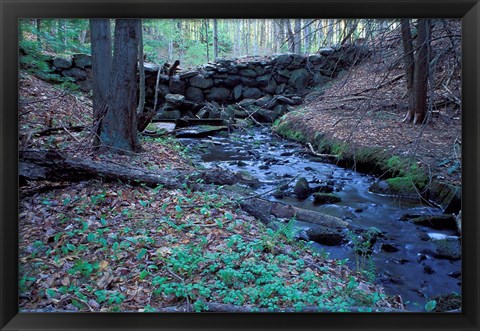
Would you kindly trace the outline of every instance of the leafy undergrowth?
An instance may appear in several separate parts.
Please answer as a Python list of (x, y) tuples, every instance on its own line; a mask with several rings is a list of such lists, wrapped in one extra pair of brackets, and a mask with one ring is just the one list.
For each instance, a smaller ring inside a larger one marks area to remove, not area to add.
[(223, 196), (214, 192), (193, 192), (186, 188), (182, 190), (166, 190), (162, 188), (134, 187), (119, 183), (108, 183), (92, 180), (22, 199), (20, 209), (20, 274), (20, 310), (28, 311), (158, 311), (166, 307), (183, 307), (188, 311), (206, 311), (212, 302), (237, 306), (250, 306), (252, 310), (266, 308), (271, 310), (317, 308), (322, 311), (348, 311), (350, 307), (364, 307), (366, 311), (392, 307), (380, 288), (371, 284), (342, 264), (346, 261), (335, 261), (310, 250), (307, 243), (293, 241), (287, 223), (284, 229), (274, 232), (237, 209)]
[[(20, 189), (19, 230), (19, 271), (20, 307), (21, 311), (144, 311), (207, 311), (219, 303), (224, 308), (246, 307), (252, 311), (278, 310), (333, 311), (372, 311), (402, 308), (401, 304), (385, 297), (381, 287), (372, 285), (363, 276), (348, 269), (343, 261), (329, 260), (327, 256), (312, 251), (307, 243), (293, 240), (290, 224), (277, 231), (265, 228), (262, 224), (244, 213), (219, 192), (191, 192), (187, 186), (180, 191), (92, 180), (78, 183), (33, 182)], [(91, 148), (91, 105), (87, 97), (67, 90), (60, 90), (23, 72), (20, 81), (19, 131), (20, 149), (55, 149), (69, 156), (142, 168), (153, 171), (166, 168), (193, 169), (187, 158), (188, 151), (171, 138), (143, 139), (142, 144), (145, 151), (131, 156), (99, 154)], [(76, 126), (84, 126), (83, 132), (71, 130)], [(51, 134), (45, 130), (58, 129)]]

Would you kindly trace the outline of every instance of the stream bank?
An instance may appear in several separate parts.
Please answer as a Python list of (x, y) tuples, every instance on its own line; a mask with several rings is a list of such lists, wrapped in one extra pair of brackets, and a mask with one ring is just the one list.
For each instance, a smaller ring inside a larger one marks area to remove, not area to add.
[[(459, 251), (460, 244), (453, 218), (444, 217), (442, 209), (422, 203), (422, 199), (407, 199), (372, 193), (369, 189), (378, 179), (324, 161), (314, 156), (302, 145), (279, 138), (271, 134), (268, 127), (237, 131), (204, 139), (184, 138), (180, 139), (189, 149), (195, 163), (207, 168), (216, 167), (227, 170), (246, 173), (257, 179), (260, 184), (253, 188), (244, 188), (247, 192), (261, 195), (266, 199), (304, 210), (328, 215), (347, 223), (346, 229), (332, 231), (308, 220), (294, 221), (298, 239), (312, 241), (316, 249), (332, 258), (343, 260), (352, 268), (360, 268), (376, 282), (384, 287), (389, 295), (400, 295), (408, 310), (423, 311), (427, 298), (461, 292), (461, 266)], [(301, 198), (296, 191), (295, 185), (302, 176), (306, 181), (310, 192)], [(292, 215), (273, 214), (278, 218), (269, 226), (277, 227), (283, 223), (288, 223)], [(367, 239), (370, 244), (362, 255), (356, 254)], [(432, 219), (443, 226), (425, 227)]]
[(332, 162), (340, 166), (371, 174), (379, 177), (379, 181), (371, 185), (370, 190), (376, 193), (412, 199), (421, 198), (427, 203), (431, 203), (441, 208), (447, 213), (459, 214), (461, 207), (461, 187), (444, 180), (433, 178), (429, 166), (421, 162), (417, 158), (393, 153), (391, 149), (376, 145), (361, 144), (351, 140), (347, 142), (334, 138), (327, 133), (319, 132), (315, 125), (309, 125), (309, 113), (299, 110), (287, 114), (278, 119), (272, 126), (273, 132), (288, 139), (312, 146), (314, 151), (320, 154), (326, 154)]

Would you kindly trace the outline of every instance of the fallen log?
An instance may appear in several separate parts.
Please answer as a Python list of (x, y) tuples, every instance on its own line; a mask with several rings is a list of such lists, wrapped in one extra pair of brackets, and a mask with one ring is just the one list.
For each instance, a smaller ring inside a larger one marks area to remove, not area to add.
[(272, 216), (277, 218), (288, 219), (294, 218), (299, 221), (323, 226), (334, 229), (344, 229), (348, 227), (349, 223), (340, 219), (340, 218), (324, 214), (309, 210), (303, 209), (290, 205), (288, 205), (259, 198), (253, 198), (251, 199), (245, 199), (240, 202), (240, 206), (247, 212), (261, 221), (262, 223), (267, 224), (272, 220)]
[(33, 150), (29, 151), (20, 151), (19, 156), (19, 175), (21, 181), (30, 180), (75, 181), (100, 177), (106, 180), (115, 181), (123, 181), (133, 183), (142, 183), (151, 187), (162, 185), (167, 188), (181, 188), (184, 183), (191, 183), (192, 185), (198, 182), (202, 182), (206, 184), (227, 185), (231, 185), (241, 183), (248, 185), (254, 185), (253, 181), (245, 178), (239, 174), (228, 172), (222, 169), (216, 168), (193, 172), (186, 170), (174, 170), (148, 171), (144, 169), (108, 162), (100, 162), (92, 160), (76, 158), (63, 155), (57, 151), (51, 150), (47, 151), (43, 150)]
[(39, 131), (35, 132), (33, 135), (38, 137), (61, 133), (68, 133), (68, 131), (79, 132), (83, 131), (85, 129), (85, 125), (80, 125), (76, 126), (71, 126), (63, 127), (65, 126), (49, 128)]
[[(102, 162), (65, 156), (54, 150), (30, 150), (20, 152), (19, 172), (20, 182), (40, 180), (59, 181), (77, 181), (100, 177), (109, 181), (121, 181), (139, 185), (144, 184), (150, 187), (156, 187), (161, 185), (168, 189), (180, 189), (186, 184), (192, 188), (202, 190), (209, 190), (205, 184), (228, 185), (241, 184), (251, 186), (256, 186), (258, 182), (239, 173), (230, 172), (220, 168), (207, 169), (199, 171), (175, 170), (148, 171), (144, 169), (108, 162)], [(313, 211), (303, 209), (293, 206), (258, 198), (258, 196), (249, 197), (241, 196), (236, 193), (222, 189), (224, 193), (232, 198), (233, 202), (237, 202), (245, 211), (265, 224), (271, 223), (272, 217), (288, 219), (295, 218), (300, 221), (337, 229), (346, 229), (350, 223), (344, 221), (339, 218)]]

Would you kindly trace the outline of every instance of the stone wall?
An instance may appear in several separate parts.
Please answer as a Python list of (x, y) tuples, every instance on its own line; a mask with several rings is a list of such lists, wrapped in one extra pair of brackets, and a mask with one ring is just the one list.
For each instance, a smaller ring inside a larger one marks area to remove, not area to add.
[[(266, 58), (252, 57), (232, 60), (220, 59), (192, 70), (182, 71), (173, 76), (159, 75), (157, 118), (174, 119), (184, 116), (204, 118), (215, 118), (244, 117), (249, 116), (248, 108), (255, 105), (263, 109), (263, 116), (256, 112), (256, 117), (261, 120), (272, 121), (286, 111), (287, 107), (301, 103), (303, 97), (311, 87), (325, 84), (338, 75), (341, 71), (346, 70), (369, 55), (368, 49), (362, 45), (349, 44), (338, 48), (323, 48), (317, 54), (309, 55), (283, 54)], [(75, 54), (71, 58), (55, 57), (50, 60), (51, 68), (61, 76), (72, 77), (84, 92), (91, 90), (92, 84), (91, 56), (83, 54)], [(146, 109), (153, 109), (154, 93), (159, 65), (145, 62), (146, 96)], [(218, 105), (225, 105), (219, 111)], [(267, 109), (275, 113), (266, 113)]]

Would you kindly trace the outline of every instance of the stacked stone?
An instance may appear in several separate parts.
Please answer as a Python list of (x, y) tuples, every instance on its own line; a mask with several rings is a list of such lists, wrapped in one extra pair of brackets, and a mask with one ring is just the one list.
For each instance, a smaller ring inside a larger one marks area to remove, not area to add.
[(73, 79), (75, 83), (79, 86), (81, 90), (85, 92), (89, 92), (92, 88), (92, 59), (90, 55), (84, 54), (75, 54), (70, 57), (54, 57), (51, 61), (51, 65), (54, 72), (64, 77), (68, 77)]
[[(210, 118), (250, 117), (247, 107), (255, 106), (263, 109), (254, 111), (257, 119), (269, 122), (273, 121), (287, 111), (288, 107), (301, 103), (301, 97), (305, 95), (310, 87), (325, 84), (344, 70), (346, 70), (369, 55), (369, 51), (363, 46), (353, 44), (335, 48), (325, 48), (312, 55), (284, 54), (266, 58), (256, 57), (232, 60), (220, 59), (191, 71), (185, 71), (173, 76), (159, 74), (158, 101), (159, 118), (174, 119), (184, 116)], [(91, 90), (92, 84), (91, 56), (83, 54), (76, 54), (69, 58), (54, 57), (51, 64), (55, 72), (66, 77), (72, 77), (84, 92)], [(146, 96), (146, 108), (153, 108), (157, 76), (160, 66), (145, 62)], [(213, 104), (227, 106), (216, 109), (204, 105)], [(237, 105), (232, 108), (227, 105)]]

